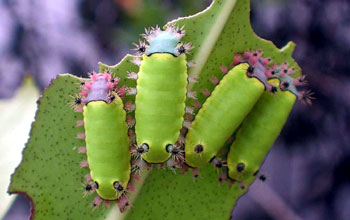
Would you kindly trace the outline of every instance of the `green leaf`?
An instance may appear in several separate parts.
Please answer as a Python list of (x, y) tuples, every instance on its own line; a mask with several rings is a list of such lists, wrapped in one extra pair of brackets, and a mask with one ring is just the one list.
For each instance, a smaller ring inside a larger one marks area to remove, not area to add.
[[(68, 75), (60, 75), (44, 93), (40, 101), (35, 123), (33, 123), (30, 139), (23, 153), (23, 160), (13, 175), (9, 193), (23, 192), (31, 197), (34, 205), (36, 219), (101, 219), (106, 217), (110, 210), (99, 208), (93, 212), (89, 206), (94, 196), (82, 198), (84, 176), (88, 173), (88, 169), (79, 167), (79, 162), (85, 159), (85, 156), (78, 153), (71, 148), (84, 145), (83, 141), (76, 139), (76, 134), (82, 132), (82, 128), (75, 127), (75, 121), (82, 118), (81, 114), (73, 112), (68, 103), (72, 100), (70, 96), (78, 93), (78, 84), (81, 79)], [(263, 55), (271, 58), (274, 63), (279, 64), (286, 61), (296, 69), (296, 74), (300, 74), (300, 68), (290, 56), (294, 48), (294, 44), (290, 43), (284, 48), (280, 50), (270, 42), (257, 37), (251, 28), (249, 18), (250, 4), (248, 0), (215, 0), (209, 8), (196, 15), (170, 22), (180, 26), (184, 25), (187, 33), (183, 41), (192, 42), (195, 47), (192, 58), (198, 65), (190, 69), (189, 74), (193, 76), (199, 76), (199, 82), (195, 84), (189, 84), (189, 90), (198, 92), (198, 101), (204, 103), (205, 97), (200, 93), (203, 88), (210, 90), (214, 88), (209, 79), (214, 75), (221, 79), (220, 64), (229, 65), (235, 53), (250, 50), (263, 49)], [(184, 176), (178, 170), (176, 175), (171, 171), (154, 169), (145, 173), (143, 184), (133, 196), (133, 205), (127, 215), (119, 216), (128, 219), (174, 219), (180, 217), (187, 219), (228, 219), (236, 200), (247, 190), (241, 190), (236, 182), (230, 187), (226, 184), (220, 185), (218, 181), (218, 172), (209, 165), (200, 169), (201, 177), (194, 182), (189, 171)], [(116, 76), (121, 77), (121, 84), (134, 87), (136, 82), (126, 79), (126, 71), (138, 71), (137, 67), (131, 63), (132, 56), (128, 55), (116, 66), (109, 66), (99, 63), (101, 71), (108, 69)], [(135, 96), (127, 96), (125, 101), (133, 101)], [(253, 179), (245, 183), (249, 185)], [(192, 104), (188, 99), (187, 104)]]

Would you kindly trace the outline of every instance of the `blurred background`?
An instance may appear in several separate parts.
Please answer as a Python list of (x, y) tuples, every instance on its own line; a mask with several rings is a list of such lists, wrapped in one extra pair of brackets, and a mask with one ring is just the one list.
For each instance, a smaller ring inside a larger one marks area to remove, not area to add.
[[(350, 220), (350, 47), (350, 4), (348, 0), (251, 0), (252, 8), (251, 16), (253, 28), (258, 35), (275, 43), (277, 47), (282, 47), (290, 40), (297, 44), (294, 56), (308, 78), (309, 86), (315, 93), (316, 99), (311, 106), (296, 104), (282, 133), (263, 165), (262, 172), (268, 177), (266, 182), (255, 181), (249, 192), (238, 201), (237, 206), (232, 215), (234, 219), (305, 219), (309, 220), (338, 219)], [(56, 0), (54, 5), (51, 1), (39, 0), (22, 1), (18, 0), (0, 0), (0, 117), (1, 127), (0, 147), (2, 153), (14, 146), (13, 139), (6, 138), (6, 132), (16, 136), (18, 148), (0, 161), (1, 168), (0, 177), (0, 212), (6, 211), (9, 198), (6, 194), (9, 176), (21, 159), (21, 151), (28, 137), (29, 129), (36, 108), (35, 101), (39, 94), (56, 74), (69, 72), (78, 76), (86, 76), (89, 71), (98, 70), (97, 61), (112, 65), (116, 63), (132, 48), (131, 42), (136, 42), (145, 27), (165, 24), (169, 20), (195, 13), (207, 7), (211, 1), (178, 0)], [(24, 197), (18, 196), (5, 215), (3, 219), (28, 219), (30, 206)], [(27, 116), (19, 118), (19, 111), (25, 111)], [(26, 100), (28, 105), (19, 105)], [(28, 79), (28, 74), (33, 80)]]

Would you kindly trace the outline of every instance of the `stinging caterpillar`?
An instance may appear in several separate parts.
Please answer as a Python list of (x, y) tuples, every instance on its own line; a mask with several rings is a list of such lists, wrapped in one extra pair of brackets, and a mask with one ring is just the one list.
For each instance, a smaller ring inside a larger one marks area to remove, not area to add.
[[(270, 78), (269, 82), (274, 88), (274, 94), (267, 92), (264, 93), (254, 107), (242, 124), (235, 137), (235, 139), (230, 148), (227, 161), (229, 171), (227, 176), (237, 181), (243, 181), (253, 176), (256, 176), (262, 163), (271, 147), (279, 135), (291, 111), (294, 104), (297, 99), (311, 104), (312, 94), (310, 91), (304, 91), (298, 92), (295, 86), (306, 85), (305, 76), (301, 76), (297, 78), (290, 77), (294, 72), (294, 68), (288, 68), (288, 64), (284, 63), (280, 66), (273, 65), (272, 68), (265, 70), (266, 75)], [(245, 57), (241, 58), (238, 54), (235, 58), (242, 61), (248, 60), (252, 59), (252, 53), (245, 51)], [(254, 61), (261, 66), (266, 66), (268, 59), (259, 57)]]
[(163, 32), (159, 27), (147, 30), (143, 36), (148, 44), (142, 41), (136, 48), (138, 55), (142, 55), (142, 61), (139, 61), (140, 66), (139, 73), (130, 73), (129, 78), (137, 79), (137, 83), (135, 103), (136, 107), (135, 114), (136, 123), (135, 127), (136, 139), (138, 145), (135, 150), (135, 154), (140, 155), (147, 163), (161, 163), (167, 161), (172, 154), (174, 161), (180, 162), (183, 158), (183, 152), (176, 144), (182, 125), (185, 112), (185, 103), (187, 88), (187, 67), (186, 54), (192, 47), (189, 43), (185, 44), (181, 43), (181, 39), (185, 34), (183, 28), (178, 28), (174, 26), (168, 26)]
[(81, 166), (88, 166), (90, 170), (90, 174), (87, 179), (88, 183), (85, 189), (87, 193), (96, 191), (98, 195), (94, 201), (93, 205), (96, 206), (101, 203), (101, 199), (108, 200), (124, 199), (124, 192), (128, 185), (131, 171), (130, 164), (131, 156), (129, 150), (129, 145), (128, 128), (126, 124), (126, 114), (123, 108), (123, 103), (120, 97), (113, 90), (117, 87), (118, 79), (112, 79), (109, 73), (100, 73), (91, 75), (91, 81), (82, 83), (81, 98), (76, 99), (75, 103), (83, 106), (83, 114), (84, 118), (83, 122), (76, 122), (80, 125), (84, 125), (85, 134), (78, 134), (78, 138), (85, 138), (86, 148), (80, 149), (79, 152), (86, 152), (87, 156), (87, 161), (81, 163)]
[(215, 156), (227, 140), (237, 128), (256, 103), (266, 87), (262, 82), (267, 81), (263, 71), (261, 75), (260, 69), (255, 69), (246, 63), (243, 63), (236, 66), (229, 71), (225, 75), (213, 92), (207, 99), (193, 121), (192, 127), (188, 132), (185, 142), (185, 158), (186, 164), (192, 167), (199, 167), (211, 161), (218, 167), (222, 167), (222, 163), (218, 160), (214, 160)]

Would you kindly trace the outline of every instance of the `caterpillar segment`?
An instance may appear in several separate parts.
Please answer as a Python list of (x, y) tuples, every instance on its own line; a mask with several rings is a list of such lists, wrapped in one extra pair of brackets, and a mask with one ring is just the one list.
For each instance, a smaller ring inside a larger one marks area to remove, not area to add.
[[(224, 71), (224, 76), (212, 93), (208, 92), (202, 92), (207, 93), (208, 97), (196, 116), (188, 131), (185, 142), (185, 160), (186, 164), (192, 167), (199, 167), (211, 162), (217, 167), (225, 166), (225, 163), (215, 157), (225, 142), (237, 128), (259, 99), (267, 84), (268, 85), (265, 74), (257, 68), (253, 68), (250, 64), (242, 63), (235, 66), (230, 70)], [(216, 78), (212, 78), (212, 83), (217, 84), (218, 82)], [(221, 69), (226, 69), (222, 67)]]
[(123, 102), (118, 94), (123, 95), (123, 91), (118, 88), (118, 78), (113, 79), (109, 73), (93, 73), (88, 81), (82, 83), (82, 89), (78, 98), (74, 101), (77, 106), (83, 109), (83, 121), (78, 121), (76, 126), (84, 126), (85, 134), (78, 134), (76, 138), (85, 139), (86, 147), (79, 147), (78, 152), (87, 154), (87, 161), (80, 162), (82, 167), (88, 167), (90, 171), (86, 178), (85, 192), (84, 196), (96, 192), (98, 196), (93, 201), (92, 206), (97, 208), (103, 201), (114, 200), (118, 200), (124, 195), (129, 183), (131, 170), (130, 159), (128, 129), (126, 122), (126, 113), (124, 109)]
[[(236, 135), (232, 144), (227, 158), (228, 170), (228, 174), (229, 178), (240, 182), (244, 187), (244, 181), (257, 175), (260, 167), (273, 144), (279, 135), (289, 115), (296, 100), (300, 100), (311, 105), (312, 95), (313, 93), (309, 91), (298, 91), (296, 86), (304, 86), (306, 83), (305, 76), (300, 76), (294, 79), (291, 75), (295, 72), (293, 68), (288, 68), (288, 64), (284, 63), (278, 66), (273, 64), (269, 69), (267, 64), (270, 59), (260, 57), (256, 62), (265, 63), (265, 75), (270, 78), (269, 83), (275, 89), (273, 94), (265, 91), (250, 113), (244, 120)], [(251, 52), (245, 52), (243, 58), (245, 60), (250, 59)], [(239, 63), (243, 60), (237, 58), (240, 55), (236, 55), (234, 60)]]
[(134, 157), (140, 157), (148, 163), (163, 163), (170, 159), (167, 163), (171, 168), (183, 162), (183, 151), (180, 145), (177, 141), (179, 137), (185, 113), (185, 102), (187, 90), (186, 89), (188, 81), (186, 53), (192, 48), (190, 44), (181, 43), (181, 39), (185, 34), (182, 28), (178, 28), (174, 26), (168, 26), (164, 31), (159, 28), (148, 29), (143, 36), (145, 41), (136, 46), (137, 53), (142, 58), (134, 62), (139, 63), (140, 67), (138, 74), (130, 73), (129, 78), (137, 80), (137, 92), (135, 100), (135, 116), (136, 122), (135, 129), (137, 146), (132, 150)]

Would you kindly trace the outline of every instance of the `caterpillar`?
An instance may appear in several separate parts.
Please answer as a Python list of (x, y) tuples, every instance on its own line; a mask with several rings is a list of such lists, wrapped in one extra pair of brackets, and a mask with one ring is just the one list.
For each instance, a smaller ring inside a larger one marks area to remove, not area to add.
[(227, 69), (222, 67), (224, 73), (226, 74), (205, 102), (193, 121), (192, 125), (187, 134), (185, 142), (185, 160), (186, 164), (192, 167), (197, 167), (202, 166), (211, 161), (218, 167), (223, 166), (222, 162), (214, 157), (218, 152), (225, 142), (237, 128), (259, 99), (265, 88), (271, 90), (272, 87), (267, 83), (265, 74), (258, 68), (254, 68), (250, 65), (246, 63), (242, 63), (227, 72)]
[[(297, 78), (290, 77), (294, 72), (294, 68), (289, 68), (286, 62), (280, 66), (274, 65), (269, 69), (265, 68), (266, 76), (270, 78), (269, 82), (276, 87), (274, 94), (265, 91), (259, 100), (242, 124), (235, 137), (235, 139), (230, 148), (227, 160), (228, 170), (228, 176), (232, 179), (241, 182), (249, 178), (258, 174), (260, 166), (272, 145), (279, 135), (291, 111), (294, 104), (297, 99), (311, 104), (312, 94), (310, 91), (304, 91), (298, 92), (295, 86), (306, 85), (305, 76), (301, 76)], [(245, 52), (245, 57), (236, 56), (236, 62), (239, 62), (251, 59), (251, 53)], [(267, 59), (260, 56), (254, 61), (265, 67)]]
[(126, 114), (123, 108), (123, 102), (119, 96), (124, 94), (114, 92), (118, 84), (118, 78), (113, 79), (109, 73), (92, 74), (91, 81), (87, 81), (82, 84), (81, 97), (78, 97), (75, 102), (83, 113), (83, 121), (78, 121), (76, 125), (84, 126), (85, 134), (78, 134), (77, 138), (85, 139), (86, 144), (86, 148), (80, 148), (79, 151), (87, 154), (87, 160), (81, 163), (82, 167), (89, 167), (90, 173), (87, 178), (88, 183), (85, 188), (87, 193), (97, 192), (98, 196), (94, 201), (93, 206), (99, 205), (102, 200), (116, 200), (121, 198), (125, 200), (123, 196), (129, 182), (131, 170), (130, 163), (131, 155), (129, 151), (129, 145), (128, 128), (126, 124)]
[[(164, 31), (157, 27), (147, 30), (143, 36), (146, 41), (136, 45), (137, 54), (142, 56), (142, 60), (136, 61), (140, 66), (138, 73), (130, 73), (129, 77), (137, 80), (135, 103), (136, 107), (135, 114), (136, 123), (135, 128), (137, 146), (134, 153), (141, 156), (143, 160), (149, 163), (161, 163), (167, 161), (171, 155), (175, 161), (183, 161), (183, 152), (177, 143), (182, 125), (185, 112), (185, 102), (187, 90), (187, 66), (186, 53), (193, 48), (190, 43), (183, 43), (179, 40), (185, 35), (184, 29), (173, 26), (168, 26)], [(175, 164), (171, 161), (170, 164)]]

